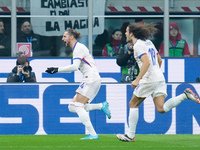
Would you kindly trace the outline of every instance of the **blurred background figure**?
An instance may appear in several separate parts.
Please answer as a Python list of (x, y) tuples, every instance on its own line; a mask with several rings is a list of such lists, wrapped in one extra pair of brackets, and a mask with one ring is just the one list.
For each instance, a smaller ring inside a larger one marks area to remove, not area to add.
[(0, 56), (11, 56), (11, 40), (10, 35), (9, 37), (6, 33), (5, 35), (4, 28), (4, 24), (3, 20), (0, 19)]
[(124, 46), (126, 43), (127, 43), (125, 34), (127, 26), (131, 23), (129, 22), (124, 22), (121, 27), (120, 30), (122, 33), (122, 42)]
[(18, 35), (17, 40), (17, 42), (30, 43), (32, 43), (32, 54), (33, 56), (37, 56), (40, 55), (36, 53), (40, 51), (41, 51), (41, 46), (40, 35), (36, 34), (33, 32), (31, 23), (28, 21), (24, 21), (21, 25), (21, 31)]
[[(116, 61), (119, 66), (121, 66), (121, 82), (133, 82), (131, 81), (135, 80), (139, 73), (139, 68), (134, 57), (134, 51), (132, 42), (128, 41), (127, 40), (125, 33), (126, 33), (126, 29), (130, 23), (128, 22), (124, 22), (121, 27), (120, 29), (122, 33), (122, 41), (124, 46), (122, 50), (120, 50), (119, 54)], [(136, 20), (135, 21), (142, 24), (145, 23), (140, 19)]]
[(67, 46), (63, 47), (60, 49), (60, 52), (59, 57), (72, 57), (73, 56), (71, 47), (68, 46), (66, 47)]
[(93, 48), (93, 56), (102, 56), (102, 50), (106, 44), (107, 43), (109, 42), (109, 38), (108, 31), (105, 29), (103, 33), (98, 35), (95, 39), (94, 41)]
[(122, 40), (122, 33), (119, 29), (115, 29), (112, 33), (112, 35), (109, 43), (107, 43), (104, 47), (102, 52), (102, 56), (114, 57), (118, 56), (120, 51), (123, 47)]
[[(172, 57), (180, 57), (184, 56), (189, 57), (190, 55), (190, 53), (188, 45), (186, 41), (187, 40), (182, 39), (182, 37), (179, 31), (179, 28), (177, 23), (175, 22), (171, 22), (169, 25), (169, 56)], [(160, 46), (159, 53), (162, 57), (164, 54), (164, 46), (163, 41)]]
[(12, 72), (8, 74), (7, 81), (8, 82), (36, 82), (36, 79), (35, 74), (36, 73), (32, 72), (32, 67), (28, 64), (30, 63), (29, 61), (26, 57), (22, 56), (23, 57), (19, 57), (16, 62), (16, 66), (12, 69)]
[(129, 42), (129, 44), (128, 42), (120, 52), (118, 57), (117, 58), (117, 63), (120, 67), (121, 65), (121, 82), (130, 82), (134, 80), (135, 80), (139, 73), (139, 68), (133, 55), (133, 44)]
[(157, 31), (155, 34), (154, 32), (153, 39), (151, 39), (151, 40), (155, 46), (158, 51), (159, 51), (160, 45), (163, 41), (164, 37), (163, 39), (163, 23), (161, 22), (157, 22), (154, 26), (157, 30)]

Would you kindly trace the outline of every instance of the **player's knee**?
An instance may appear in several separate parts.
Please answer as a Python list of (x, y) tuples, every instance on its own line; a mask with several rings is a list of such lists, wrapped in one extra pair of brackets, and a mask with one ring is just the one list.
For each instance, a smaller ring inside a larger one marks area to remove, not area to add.
[(90, 105), (89, 104), (85, 104), (84, 108), (88, 113), (90, 109), (89, 108)]
[(72, 102), (68, 105), (68, 110), (73, 113), (76, 113), (76, 109), (75, 104), (76, 103)]
[(161, 107), (157, 108), (156, 108), (158, 112), (162, 114), (165, 113), (164, 109)]

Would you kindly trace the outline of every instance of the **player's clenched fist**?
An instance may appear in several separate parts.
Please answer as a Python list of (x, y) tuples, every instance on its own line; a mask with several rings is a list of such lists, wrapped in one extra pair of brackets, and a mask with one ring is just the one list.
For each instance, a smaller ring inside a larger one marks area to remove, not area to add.
[(45, 72), (52, 74), (57, 73), (58, 72), (58, 68), (52, 67), (48, 68), (47, 69)]

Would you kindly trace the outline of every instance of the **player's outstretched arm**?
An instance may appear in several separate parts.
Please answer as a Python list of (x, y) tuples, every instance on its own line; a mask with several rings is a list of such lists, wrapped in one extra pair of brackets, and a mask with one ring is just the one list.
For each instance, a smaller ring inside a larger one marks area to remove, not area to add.
[(45, 72), (52, 74), (59, 72), (72, 72), (78, 70), (79, 66), (81, 62), (78, 58), (77, 60), (74, 60), (73, 64), (72, 64), (68, 66), (62, 67), (57, 67), (59, 68), (53, 67), (47, 68), (47, 70)]

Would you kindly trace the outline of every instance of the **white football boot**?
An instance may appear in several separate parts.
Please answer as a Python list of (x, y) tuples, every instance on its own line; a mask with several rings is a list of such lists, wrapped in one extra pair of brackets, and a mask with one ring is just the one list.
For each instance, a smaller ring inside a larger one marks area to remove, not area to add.
[(116, 135), (119, 140), (126, 142), (135, 142), (135, 137), (132, 139), (127, 136), (127, 134), (118, 134)]

